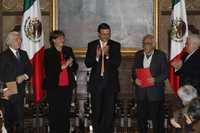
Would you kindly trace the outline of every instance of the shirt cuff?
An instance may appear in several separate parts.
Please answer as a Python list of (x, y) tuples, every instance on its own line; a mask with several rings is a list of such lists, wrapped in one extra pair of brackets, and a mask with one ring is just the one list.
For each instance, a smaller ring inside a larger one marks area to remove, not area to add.
[(179, 68), (175, 68), (174, 71), (176, 72), (180, 70), (180, 68), (178, 69)]
[(97, 57), (96, 56), (96, 61), (99, 62), (99, 58)]
[(27, 79), (29, 79), (29, 76), (26, 74), (24, 74), (24, 77)]
[(70, 65), (69, 63), (69, 67), (72, 67), (73, 63), (73, 61)]

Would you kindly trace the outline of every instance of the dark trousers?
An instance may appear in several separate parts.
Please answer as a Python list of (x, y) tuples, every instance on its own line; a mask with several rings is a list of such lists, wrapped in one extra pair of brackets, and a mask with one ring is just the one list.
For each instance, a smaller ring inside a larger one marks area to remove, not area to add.
[(152, 120), (153, 126), (153, 133), (164, 133), (164, 116), (163, 101), (159, 101), (151, 102), (147, 100), (143, 100), (145, 101), (138, 101), (137, 104), (137, 120), (139, 133), (147, 133), (147, 120)]
[(49, 114), (48, 116), (50, 129), (50, 133), (69, 133), (70, 127), (70, 113), (69, 115), (71, 101), (72, 95), (72, 90), (68, 88), (62, 88), (58, 87), (60, 88), (54, 88), (54, 90), (47, 90), (47, 97), (49, 105)]
[(2, 105), (5, 111), (4, 116), (5, 121), (3, 122), (5, 122), (5, 126), (8, 132), (9, 133), (13, 133), (15, 128), (15, 132), (18, 133), (23, 133), (24, 131), (24, 100), (24, 96), (19, 94), (18, 94), (11, 96), (9, 100), (8, 101), (6, 100), (2, 100)]
[(193, 132), (192, 125), (193, 124), (189, 124), (185, 126), (183, 130), (183, 128), (176, 128), (176, 129), (175, 133), (181, 133), (185, 132), (188, 133), (192, 133)]
[(113, 127), (114, 103), (115, 94), (113, 90), (113, 89), (110, 88), (106, 86), (106, 83), (105, 85), (103, 79), (102, 82), (101, 80), (95, 89), (91, 91), (92, 107), (92, 112), (93, 112), (92, 116), (93, 122), (94, 133), (113, 133)]

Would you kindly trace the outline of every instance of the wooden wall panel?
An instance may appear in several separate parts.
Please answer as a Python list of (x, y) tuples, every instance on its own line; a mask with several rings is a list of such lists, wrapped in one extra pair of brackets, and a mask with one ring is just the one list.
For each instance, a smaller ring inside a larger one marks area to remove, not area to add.
[[(22, 13), (23, 7), (23, 0), (0, 0), (0, 5), (3, 5), (1, 6), (0, 7), (0, 44), (0, 52), (7, 47), (5, 47), (5, 40), (7, 35), (10, 30), (12, 30), (15, 25), (19, 25), (21, 24), (23, 12)], [(40, 0), (40, 4), (42, 13), (42, 17), (44, 33), (44, 39), (45, 44), (48, 44), (48, 39), (50, 28), (50, 0)]]
[[(160, 17), (159, 34), (159, 44), (160, 48), (168, 54), (169, 54), (169, 38), (168, 33), (170, 29), (170, 24), (171, 6), (171, 1), (169, 0), (161, 0), (160, 3), (160, 14), (159, 19)], [(193, 25), (198, 29), (200, 29), (200, 4), (199, 0), (185, 0), (186, 4), (186, 6), (188, 17), (187, 15), (188, 20), (188, 24), (192, 24)]]

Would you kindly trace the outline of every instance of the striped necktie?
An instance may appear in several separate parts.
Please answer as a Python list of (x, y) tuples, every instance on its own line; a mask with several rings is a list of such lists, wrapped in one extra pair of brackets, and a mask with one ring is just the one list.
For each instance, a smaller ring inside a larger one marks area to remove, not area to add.
[(19, 61), (20, 59), (20, 55), (18, 49), (16, 52), (16, 57)]

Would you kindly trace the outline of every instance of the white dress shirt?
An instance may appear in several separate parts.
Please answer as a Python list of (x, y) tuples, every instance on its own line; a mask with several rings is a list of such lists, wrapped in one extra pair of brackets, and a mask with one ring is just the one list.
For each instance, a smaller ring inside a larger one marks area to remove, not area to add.
[(185, 62), (193, 55), (196, 50), (194, 51), (188, 55), (187, 56), (184, 61)]
[[(16, 57), (17, 58), (18, 58), (17, 55), (18, 50), (14, 49), (10, 47), (9, 48), (13, 53)], [(30, 77), (26, 74), (23, 75), (27, 78), (25, 79), (27, 79)]]
[(18, 50), (14, 49), (10, 47), (9, 48), (17, 58), (17, 54), (16, 54)]
[(148, 59), (146, 53), (144, 53), (143, 66), (145, 68), (149, 68), (152, 60), (152, 57), (154, 53), (154, 51), (153, 51)]
[[(100, 45), (101, 49), (103, 49), (106, 45), (107, 47), (107, 43), (109, 42), (104, 42), (100, 40), (98, 41), (100, 41)], [(97, 56), (96, 59), (97, 63), (99, 60), (99, 58)], [(109, 56), (106, 56), (106, 59), (109, 59)], [(102, 50), (102, 51), (103, 51), (104, 50)]]

